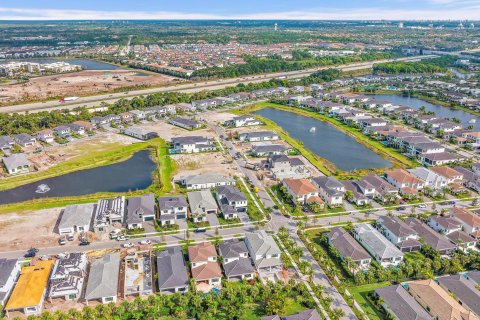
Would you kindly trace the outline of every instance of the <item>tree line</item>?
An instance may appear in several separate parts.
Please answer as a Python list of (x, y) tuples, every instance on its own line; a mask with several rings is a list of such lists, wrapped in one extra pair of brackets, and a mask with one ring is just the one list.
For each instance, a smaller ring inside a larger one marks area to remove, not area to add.
[(5, 113), (0, 113), (0, 135), (11, 135), (21, 133), (27, 133), (32, 134), (44, 129), (51, 128), (80, 120), (87, 121), (96, 116), (104, 116), (110, 114), (118, 114), (136, 109), (143, 109), (154, 106), (181, 103), (188, 103), (194, 100), (224, 96), (234, 93), (243, 92), (251, 92), (259, 89), (270, 88), (281, 86), (289, 87), (300, 84), (305, 85), (333, 80), (342, 77), (342, 72), (336, 69), (327, 69), (315, 73), (298, 81), (294, 82), (283, 79), (274, 79), (259, 83), (251, 83), (245, 84), (241, 83), (236, 86), (213, 91), (204, 91), (190, 94), (175, 92), (166, 92), (154, 93), (149, 95), (136, 97), (130, 100), (125, 99), (121, 99), (112, 104), (103, 102), (99, 105), (106, 110), (90, 113), (86, 107), (80, 107), (73, 110), (61, 109), (31, 113), (20, 114), (16, 113), (11, 114)]
[(431, 73), (446, 72), (448, 67), (453, 65), (457, 59), (456, 57), (452, 56), (444, 56), (442, 57), (415, 62), (407, 62), (401, 61), (382, 63), (374, 65), (373, 69), (375, 73), (398, 74), (408, 74)]
[(288, 283), (270, 283), (263, 285), (259, 280), (252, 284), (244, 282), (240, 283), (224, 282), (223, 287), (217, 294), (197, 292), (192, 280), (189, 292), (183, 294), (177, 293), (170, 295), (162, 295), (154, 294), (144, 298), (137, 297), (131, 302), (125, 300), (118, 305), (112, 304), (99, 304), (94, 308), (87, 306), (80, 310), (70, 309), (67, 313), (59, 310), (52, 313), (46, 311), (37, 316), (28, 316), (27, 320), (68, 320), (91, 319), (113, 319), (117, 320), (144, 319), (159, 319), (166, 318), (184, 319), (193, 318), (201, 320), (203, 319), (238, 320), (246, 319), (248, 315), (254, 314), (259, 317), (265, 315), (286, 315), (290, 303), (299, 304), (302, 308), (309, 309), (315, 308), (315, 303), (304, 284), (297, 284), (292, 280)]

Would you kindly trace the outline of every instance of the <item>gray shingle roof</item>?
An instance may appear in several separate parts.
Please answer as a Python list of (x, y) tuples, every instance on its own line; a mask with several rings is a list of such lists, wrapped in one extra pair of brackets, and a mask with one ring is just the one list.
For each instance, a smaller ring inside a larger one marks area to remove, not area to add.
[(30, 162), (27, 159), (24, 153), (18, 153), (16, 154), (11, 154), (10, 156), (6, 157), (3, 158), (3, 163), (4, 161), (5, 166), (9, 171), (16, 168), (26, 166), (30, 166)]
[(171, 209), (176, 208), (186, 207), (187, 205), (186, 199), (182, 196), (164, 196), (158, 198), (159, 208), (161, 210), (167, 210)]
[(199, 191), (188, 192), (187, 195), (190, 206), (191, 213), (204, 213), (204, 208), (205, 211), (218, 209), (216, 202), (209, 190), (203, 190)]
[(333, 227), (327, 235), (331, 243), (340, 253), (341, 257), (351, 257), (354, 261), (358, 261), (366, 259), (371, 259), (370, 255), (366, 251), (347, 231), (340, 227)]
[(235, 186), (231, 185), (227, 185), (225, 186), (218, 186), (216, 190), (217, 194), (221, 197), (225, 197), (229, 202), (246, 201), (247, 199), (243, 192), (242, 192)]
[(158, 285), (160, 289), (169, 289), (179, 287), (183, 287), (188, 285), (188, 279), (187, 270), (181, 246), (171, 247), (163, 251), (157, 252)]
[(224, 258), (234, 258), (239, 257), (241, 253), (248, 253), (248, 250), (243, 240), (240, 241), (235, 239), (231, 239), (233, 240), (229, 240), (222, 242), (219, 246), (219, 251), (220, 255)]
[(423, 239), (425, 243), (429, 245), (434, 249), (442, 251), (447, 250), (453, 250), (457, 247), (452, 243), (444, 236), (436, 232), (432, 229), (419, 220), (414, 218), (407, 218), (405, 222), (417, 232), (419, 236)]
[(113, 253), (104, 256), (92, 262), (91, 264), (85, 296), (85, 300), (96, 300), (105, 297), (117, 296), (120, 261), (120, 253)]
[(337, 189), (344, 188), (343, 184), (334, 178), (332, 177), (327, 177), (321, 176), (323, 177), (316, 177), (311, 180), (319, 187), (319, 188), (323, 190), (330, 196), (343, 196), (343, 192), (337, 190)]
[(375, 251), (370, 253), (377, 255), (381, 259), (386, 259), (396, 257), (403, 256), (403, 253), (394, 245), (390, 242), (374, 228), (369, 224), (363, 223), (355, 226), (355, 231), (358, 236), (373, 251)]
[(474, 284), (468, 280), (462, 275), (450, 275), (452, 276), (442, 277), (438, 278), (437, 280), (442, 287), (446, 288), (456, 296), (457, 300), (461, 301), (463, 305), (472, 310), (475, 314), (480, 315), (480, 291), (476, 288)]
[(204, 184), (209, 183), (221, 183), (225, 182), (232, 183), (235, 181), (233, 178), (223, 176), (214, 174), (201, 174), (199, 175), (193, 175), (184, 177), (183, 180), (185, 180), (186, 185)]
[(322, 319), (315, 308), (310, 310), (306, 310), (301, 312), (297, 314), (292, 315), (283, 317), (282, 320), (320, 320)]
[(408, 236), (417, 234), (417, 232), (403, 221), (397, 217), (381, 216), (377, 221), (377, 225), (380, 224), (384, 227), (392, 232), (395, 236), (400, 237), (406, 237)]
[(136, 197), (132, 197), (128, 199), (127, 211), (126, 224), (133, 223), (139, 223), (143, 221), (143, 216), (155, 216), (155, 198), (154, 194), (147, 194), (142, 196)]
[(223, 264), (224, 271), (226, 276), (229, 277), (233, 277), (247, 274), (251, 274), (255, 272), (255, 270), (250, 259), (251, 258), (241, 258), (225, 264)]
[(5, 285), (10, 276), (18, 261), (17, 259), (7, 259), (4, 258), (0, 259), (0, 287)]
[(384, 303), (389, 307), (390, 312), (396, 315), (397, 319), (408, 320), (427, 320), (432, 318), (429, 315), (415, 300), (401, 285), (386, 286), (388, 287), (377, 288), (375, 292), (379, 297), (383, 299)]
[(74, 205), (70, 205), (65, 208), (63, 212), (61, 220), (60, 220), (58, 228), (61, 229), (67, 228), (71, 228), (75, 226), (81, 226), (90, 225), (95, 207), (95, 204), (76, 204)]

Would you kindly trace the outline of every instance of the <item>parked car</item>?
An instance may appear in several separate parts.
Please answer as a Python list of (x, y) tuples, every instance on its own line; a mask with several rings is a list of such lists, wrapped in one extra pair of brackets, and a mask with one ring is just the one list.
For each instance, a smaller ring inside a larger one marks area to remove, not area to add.
[(399, 211), (403, 211), (406, 210), (406, 207), (400, 206), (402, 207), (399, 207), (395, 210)]
[(125, 248), (130, 248), (134, 246), (134, 244), (130, 242), (122, 244), (122, 247)]
[(74, 236), (70, 234), (68, 235), (66, 236), (68, 237), (66, 237), (68, 241), (73, 241), (74, 240)]
[(91, 243), (87, 240), (81, 240), (79, 244), (81, 246), (86, 246), (90, 244)]
[(420, 204), (419, 203), (418, 208), (425, 208), (428, 207), (424, 204)]
[(451, 205), (455, 205), (456, 203), (456, 202), (452, 200), (453, 201), (449, 201), (450, 206)]
[(125, 241), (129, 240), (129, 237), (124, 235), (121, 235), (117, 237), (116, 240), (119, 241)]
[(197, 228), (193, 231), (196, 233), (202, 233), (206, 232), (206, 228)]
[(36, 252), (31, 250), (30, 250), (23, 256), (26, 258), (32, 258), (36, 256)]
[(151, 244), (151, 240), (145, 239), (147, 240), (142, 240), (138, 243), (142, 245), (147, 245)]
[(42, 255), (40, 258), (40, 260), (46, 261), (44, 260), (50, 260), (50, 257), (47, 255)]
[(59, 239), (59, 241), (58, 241), (60, 245), (65, 245), (66, 243), (66, 238), (65, 236), (61, 236)]

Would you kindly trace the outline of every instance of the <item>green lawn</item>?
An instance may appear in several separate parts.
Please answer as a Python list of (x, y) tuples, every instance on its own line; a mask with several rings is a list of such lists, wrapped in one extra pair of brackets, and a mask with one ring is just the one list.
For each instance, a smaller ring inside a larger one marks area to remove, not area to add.
[(380, 320), (384, 319), (384, 314), (372, 303), (368, 300), (367, 295), (368, 293), (372, 292), (377, 288), (378, 288), (390, 285), (390, 282), (382, 282), (384, 283), (369, 284), (361, 286), (353, 286), (348, 288), (348, 289), (354, 298), (361, 307), (367, 315), (369, 319), (374, 320)]

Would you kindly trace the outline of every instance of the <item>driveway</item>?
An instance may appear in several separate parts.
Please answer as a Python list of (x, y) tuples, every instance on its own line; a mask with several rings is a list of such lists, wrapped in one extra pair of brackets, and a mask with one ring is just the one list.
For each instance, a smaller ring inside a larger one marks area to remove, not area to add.
[(219, 226), (220, 224), (218, 218), (216, 214), (207, 214), (207, 220), (209, 223), (211, 227)]

